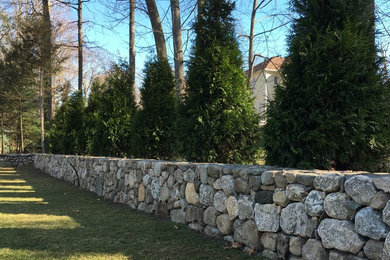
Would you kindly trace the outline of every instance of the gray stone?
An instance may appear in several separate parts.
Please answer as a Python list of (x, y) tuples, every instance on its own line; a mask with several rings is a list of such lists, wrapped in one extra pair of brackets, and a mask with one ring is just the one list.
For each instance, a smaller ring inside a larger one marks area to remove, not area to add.
[(296, 175), (296, 181), (300, 184), (304, 185), (305, 186), (312, 186), (315, 177), (318, 176), (317, 174), (309, 172), (301, 172)]
[(279, 228), (279, 224), (280, 218), (278, 214), (277, 206), (274, 204), (260, 204), (256, 203), (254, 211), (255, 213), (255, 220), (258, 230), (260, 231), (277, 232)]
[(256, 191), (260, 190), (261, 184), (262, 186), (261, 181), (261, 176), (250, 176), (249, 179), (249, 184), (250, 188), (254, 191)]
[(195, 189), (195, 186), (193, 182), (188, 182), (185, 189), (185, 197), (188, 203), (196, 205), (199, 205), (200, 203), (200, 199), (198, 194)]
[(302, 253), (303, 259), (308, 260), (328, 260), (328, 254), (324, 247), (322, 245), (320, 241), (313, 239), (309, 239), (303, 247), (302, 249)]
[(184, 174), (182, 170), (181, 169), (177, 169), (173, 175), (175, 179), (178, 183), (183, 183), (184, 178)]
[(373, 182), (375, 186), (375, 187), (387, 193), (390, 193), (390, 177), (379, 177), (374, 179)]
[(292, 184), (296, 182), (296, 178), (297, 172), (295, 171), (284, 171), (284, 175), (285, 173), (287, 183)]
[(353, 223), (347, 220), (324, 219), (321, 222), (318, 229), (318, 234), (322, 240), (322, 243), (325, 248), (332, 249), (336, 249), (342, 251), (351, 253), (356, 254), (364, 247), (365, 241), (355, 230)]
[(384, 208), (382, 213), (383, 215), (383, 217), (382, 218), (385, 223), (390, 226), (390, 202), (389, 200), (386, 204), (385, 208)]
[(145, 211), (145, 206), (147, 205), (143, 202), (139, 203), (139, 204), (137, 208), (138, 211)]
[(240, 178), (236, 178), (234, 182), (234, 186), (235, 190), (237, 193), (248, 194), (250, 193), (250, 188), (248, 182)]
[(232, 220), (236, 218), (238, 215), (238, 202), (236, 198), (233, 196), (231, 196), (226, 199), (225, 204), (227, 211), (229, 215)]
[(157, 205), (156, 212), (155, 210), (155, 215), (162, 218), (168, 218), (170, 216), (169, 213), (168, 209), (167, 208), (167, 203), (162, 201), (159, 201)]
[(279, 233), (277, 237), (276, 248), (277, 253), (279, 258), (282, 259), (286, 259), (289, 253), (289, 236)]
[(248, 196), (242, 196), (238, 201), (238, 215), (240, 219), (249, 219), (253, 218), (254, 213), (253, 208), (254, 210), (254, 203), (250, 197)]
[(305, 186), (301, 184), (288, 184), (286, 188), (286, 195), (289, 200), (294, 201), (303, 201), (307, 195), (308, 193), (308, 188)]
[(218, 216), (216, 221), (219, 231), (224, 235), (228, 235), (233, 233), (233, 222), (228, 214), (223, 214)]
[(221, 176), (222, 172), (222, 171), (221, 167), (220, 167), (216, 165), (209, 165), (208, 169), (207, 170), (208, 174), (210, 177), (217, 178)]
[(268, 191), (262, 190), (255, 193), (255, 201), (256, 203), (265, 204), (272, 204), (273, 202), (273, 196), (274, 192), (272, 191)]
[(288, 183), (286, 177), (282, 171), (279, 171), (275, 173), (274, 177), (275, 183), (278, 188), (284, 188), (286, 187)]
[(183, 177), (184, 181), (189, 182), (194, 182), (195, 178), (195, 172), (191, 169), (189, 169), (184, 172), (184, 176)]
[(202, 232), (203, 230), (203, 225), (199, 223), (195, 222), (196, 223), (192, 223), (188, 224), (188, 227), (193, 230), (198, 232)]
[(212, 226), (206, 226), (204, 230), (204, 232), (207, 236), (219, 239), (222, 239), (223, 237), (223, 236), (220, 231), (216, 227)]
[(190, 206), (192, 205), (186, 207), (186, 209), (185, 214), (186, 212), (186, 219), (185, 217), (186, 222), (193, 222), (195, 221), (200, 223), (203, 224), (203, 209), (195, 206)]
[(301, 256), (302, 254), (302, 248), (303, 246), (306, 242), (306, 240), (300, 237), (290, 237), (289, 244), (289, 249), (290, 253), (296, 256)]
[(152, 179), (151, 188), (151, 194), (154, 199), (154, 200), (158, 200), (159, 198), (161, 188), (160, 183), (158, 178), (154, 178)]
[(266, 171), (262, 173), (261, 177), (261, 181), (263, 185), (271, 185), (275, 184), (274, 177), (273, 177), (275, 173), (275, 171)]
[(303, 203), (290, 203), (286, 208), (282, 209), (280, 220), (280, 225), (283, 231), (288, 234), (293, 235), (298, 235), (304, 237), (311, 237), (313, 232), (317, 225), (317, 220), (310, 218), (305, 212)]
[(201, 184), (199, 189), (200, 201), (201, 204), (207, 206), (213, 205), (214, 200), (215, 190), (211, 186), (203, 184)]
[(234, 180), (233, 176), (229, 175), (225, 175), (221, 177), (221, 187), (223, 191), (224, 191), (227, 196), (233, 193), (234, 191)]
[(367, 241), (363, 249), (364, 252), (368, 259), (373, 260), (381, 260), (384, 246), (384, 242), (373, 240), (371, 239)]
[(266, 232), (261, 235), (261, 243), (263, 246), (263, 247), (272, 251), (276, 251), (276, 247), (277, 235), (279, 234), (275, 233), (272, 233)]
[(217, 190), (221, 190), (222, 189), (221, 186), (221, 179), (219, 178), (215, 180), (213, 184), (213, 188)]
[(270, 250), (266, 249), (262, 251), (261, 256), (267, 258), (265, 259), (274, 260), (278, 260), (279, 258), (277, 254), (277, 253), (274, 252)]
[(360, 204), (365, 205), (369, 205), (371, 199), (375, 196), (376, 192), (374, 185), (373, 187), (372, 179), (366, 176), (358, 175), (359, 176), (354, 176), (349, 179), (345, 182), (345, 190), (347, 194), (351, 196), (353, 200)]
[(196, 170), (199, 172), (200, 179), (203, 184), (206, 184), (207, 182), (208, 177), (207, 168), (209, 166), (205, 165), (198, 165)]
[(371, 200), (369, 206), (375, 209), (383, 209), (386, 205), (387, 201), (389, 201), (390, 199), (390, 194), (386, 193), (382, 191), (380, 191), (375, 194), (375, 195)]
[(160, 194), (160, 200), (164, 202), (168, 200), (169, 196), (169, 190), (167, 186), (167, 182), (166, 184), (165, 182), (161, 189)]
[(211, 226), (216, 226), (216, 219), (219, 214), (220, 216), (220, 213), (213, 207), (209, 207), (205, 210), (203, 218), (204, 219), (204, 223)]
[(146, 187), (150, 182), (151, 178), (149, 174), (147, 174), (143, 176), (143, 183)]
[(385, 240), (383, 251), (382, 259), (390, 259), (390, 232), (389, 232)]
[(154, 200), (152, 194), (151, 195), (151, 190), (148, 188), (146, 188), (145, 191), (145, 200), (146, 204), (150, 204), (153, 203)]
[(226, 211), (226, 207), (225, 202), (227, 198), (224, 192), (223, 191), (219, 191), (215, 193), (214, 198), (214, 202), (213, 204), (215, 208), (219, 211), (223, 213)]
[(326, 212), (330, 217), (343, 220), (344, 219), (354, 220), (353, 219), (357, 209), (359, 208), (359, 204), (358, 204), (352, 200), (350, 196), (349, 197), (346, 193), (342, 193), (338, 192), (339, 193), (332, 193), (326, 196), (324, 202), (324, 208)]
[(278, 191), (274, 193), (273, 194), (273, 201), (274, 203), (283, 207), (284, 207), (289, 204), (290, 201), (289, 200), (286, 195), (286, 191), (284, 190), (282, 191)]
[(324, 212), (324, 207), (323, 205), (325, 196), (325, 192), (322, 192), (314, 190), (310, 192), (306, 198), (305, 203), (305, 210), (308, 215), (313, 216), (321, 216)]
[(315, 189), (327, 192), (335, 192), (339, 191), (342, 183), (343, 183), (344, 177), (336, 174), (322, 174), (324, 175), (319, 175), (315, 177), (314, 181), (314, 185)]
[(355, 230), (360, 234), (371, 238), (377, 240), (379, 240), (386, 237), (386, 236), (389, 231), (389, 227), (382, 221), (381, 214), (370, 207), (365, 207), (357, 212), (355, 219)]
[(172, 189), (175, 183), (175, 177), (174, 179), (173, 175), (171, 175), (168, 177), (167, 184), (169, 189)]
[(256, 250), (260, 249), (260, 232), (257, 230), (255, 222), (253, 220), (249, 220), (244, 223), (243, 224), (241, 220), (236, 220), (234, 224), (234, 239), (239, 242), (243, 243), (248, 246)]
[(100, 198), (103, 194), (103, 185), (104, 179), (99, 175), (97, 175), (95, 179), (95, 191), (96, 193)]

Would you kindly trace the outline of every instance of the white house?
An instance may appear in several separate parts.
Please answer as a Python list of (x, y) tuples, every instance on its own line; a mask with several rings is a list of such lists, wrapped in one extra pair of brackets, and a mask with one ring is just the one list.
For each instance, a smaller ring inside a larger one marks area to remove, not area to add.
[(254, 65), (253, 74), (250, 85), (252, 97), (254, 98), (254, 108), (261, 114), (265, 113), (268, 101), (274, 99), (275, 87), (277, 84), (281, 84), (282, 78), (280, 73), (280, 69), (285, 59), (281, 57), (272, 57), (255, 66)]

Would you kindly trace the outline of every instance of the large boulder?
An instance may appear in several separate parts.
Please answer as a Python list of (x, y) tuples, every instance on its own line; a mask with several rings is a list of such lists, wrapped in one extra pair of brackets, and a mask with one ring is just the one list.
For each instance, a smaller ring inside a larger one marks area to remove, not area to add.
[(206, 206), (210, 206), (213, 205), (215, 191), (212, 186), (203, 184), (201, 184), (199, 189), (200, 201), (201, 204)]
[(222, 213), (226, 211), (226, 207), (225, 202), (227, 198), (227, 197), (223, 191), (219, 191), (215, 193), (214, 198), (214, 202), (213, 204), (216, 209)]
[(371, 200), (375, 195), (376, 194), (376, 190), (373, 184), (372, 179), (366, 176), (358, 175), (359, 176), (354, 176), (349, 179), (345, 182), (345, 190), (349, 196), (351, 196), (353, 200), (360, 204), (365, 205), (369, 205)]
[(358, 211), (355, 218), (355, 230), (360, 234), (371, 238), (377, 240), (379, 240), (386, 237), (386, 236), (389, 231), (389, 227), (382, 221), (381, 214), (370, 207), (366, 207)]
[(353, 201), (349, 195), (345, 193), (337, 192), (339, 193), (332, 193), (326, 196), (324, 202), (324, 208), (327, 214), (331, 217), (337, 219), (343, 220), (347, 219), (351, 220), (354, 218), (356, 211), (359, 207), (359, 203), (358, 205), (355, 201)]
[(280, 218), (278, 214), (277, 206), (274, 204), (260, 204), (256, 203), (254, 211), (255, 213), (255, 220), (258, 230), (260, 231), (277, 232), (279, 228), (279, 224)]
[(354, 224), (348, 220), (344, 220), (324, 219), (320, 224), (318, 230), (318, 234), (322, 240), (322, 243), (325, 248), (332, 249), (336, 249), (342, 251), (351, 253), (356, 254), (364, 247), (365, 241), (355, 230)]
[(302, 249), (302, 253), (303, 259), (308, 260), (328, 260), (328, 255), (327, 251), (322, 245), (320, 241), (313, 239), (309, 239), (303, 247)]
[(298, 235), (304, 237), (311, 237), (313, 232), (317, 225), (317, 220), (311, 218), (306, 214), (303, 203), (292, 203), (282, 210), (280, 221), (280, 225), (283, 231), (288, 234), (293, 235)]
[(343, 181), (344, 177), (336, 174), (322, 174), (317, 176), (316, 176), (314, 180), (314, 185), (315, 189), (320, 190), (326, 192), (336, 192), (340, 190), (340, 187)]
[(313, 216), (321, 216), (324, 212), (324, 208), (323, 204), (325, 196), (325, 192), (319, 192), (321, 191), (312, 190), (308, 195), (305, 201), (305, 210), (308, 215)]

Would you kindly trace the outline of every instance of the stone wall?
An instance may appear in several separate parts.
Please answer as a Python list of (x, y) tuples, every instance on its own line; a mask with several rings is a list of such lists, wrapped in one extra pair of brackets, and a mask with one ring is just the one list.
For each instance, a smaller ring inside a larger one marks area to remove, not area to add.
[(247, 251), (256, 252), (271, 259), (305, 259), (309, 260), (334, 259), (390, 259), (390, 175), (378, 173), (348, 172), (307, 171), (260, 166), (251, 166), (171, 162), (161, 161), (37, 154), (35, 158), (35, 166), (52, 176), (77, 185), (109, 200), (129, 205), (131, 208), (169, 218), (174, 222), (187, 224), (191, 229), (231, 242)]
[(15, 167), (20, 167), (29, 165), (33, 165), (35, 156), (35, 154), (3, 154), (5, 155), (0, 155), (0, 161), (6, 162), (7, 163)]

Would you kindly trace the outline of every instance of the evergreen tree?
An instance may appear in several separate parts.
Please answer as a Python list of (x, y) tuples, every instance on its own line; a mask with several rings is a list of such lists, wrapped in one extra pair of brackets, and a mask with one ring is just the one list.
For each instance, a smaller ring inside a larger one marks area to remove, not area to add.
[(59, 108), (53, 121), (52, 127), (49, 133), (49, 149), (51, 153), (68, 154), (86, 154), (86, 144), (87, 146), (85, 126), (86, 120), (85, 106), (82, 93), (78, 91), (72, 94), (70, 98), (64, 101), (60, 108)]
[(293, 9), (298, 15), (294, 21), (288, 43), (289, 47), (289, 58), (283, 69), (285, 86), (279, 86), (276, 91), (275, 100), (271, 102), (267, 114), (267, 122), (264, 128), (264, 138), (267, 164), (307, 168), (372, 169), (379, 165), (381, 161), (389, 155), (389, 87), (385, 87), (379, 71), (375, 41), (373, 0), (331, 0), (327, 1), (307, 0), (292, 0)]
[(135, 110), (134, 94), (130, 84), (132, 77), (129, 67), (125, 62), (118, 65), (113, 65), (106, 78), (102, 81), (98, 80), (94, 82), (88, 102), (87, 113), (89, 119), (87, 123), (87, 132), (89, 137), (88, 152), (94, 155), (117, 156), (122, 157), (127, 155), (129, 150), (131, 135), (130, 137), (131, 120)]
[(259, 119), (253, 107), (249, 89), (246, 84), (246, 80), (242, 68), (242, 57), (235, 36), (233, 20), (231, 13), (234, 7), (232, 1), (220, 0), (208, 0), (202, 6), (201, 15), (195, 25), (196, 38), (194, 44), (192, 55), (188, 64), (187, 95), (181, 111), (180, 127), (181, 131), (181, 141), (180, 149), (182, 153), (188, 160), (213, 162), (239, 163), (254, 162), (259, 146)]
[(175, 87), (174, 78), (170, 67), (167, 60), (162, 59), (160, 60), (154, 60), (146, 63), (144, 71), (145, 77), (143, 85), (141, 89), (142, 103), (142, 109), (138, 111), (135, 118), (133, 134), (133, 143), (131, 147), (133, 156), (145, 158), (166, 159), (171, 159), (174, 157), (175, 145), (175, 138), (174, 134), (176, 115), (176, 110)]

